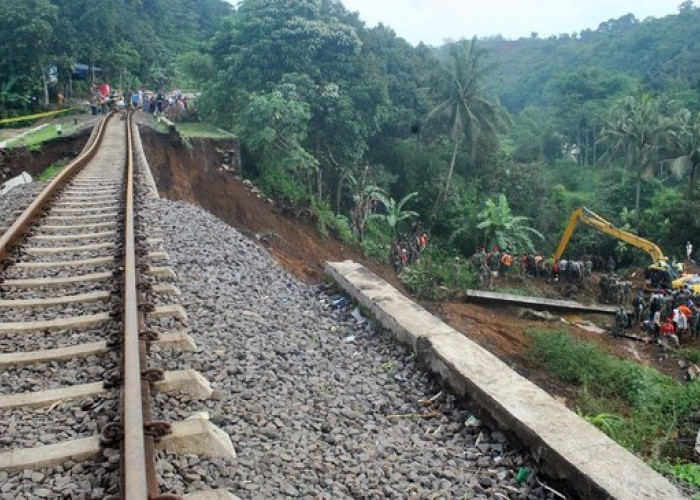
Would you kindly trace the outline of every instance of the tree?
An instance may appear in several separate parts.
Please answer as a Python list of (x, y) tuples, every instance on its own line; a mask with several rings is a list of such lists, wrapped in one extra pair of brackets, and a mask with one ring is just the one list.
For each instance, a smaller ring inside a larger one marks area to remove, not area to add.
[(696, 177), (700, 169), (700, 112), (694, 115), (686, 109), (682, 109), (676, 116), (669, 132), (671, 137), (673, 150), (679, 155), (671, 161), (671, 168), (678, 177), (688, 175), (689, 181), (692, 188)]
[(633, 171), (636, 176), (636, 187), (635, 208), (638, 220), (640, 212), (640, 198), (642, 177), (646, 172), (653, 173), (657, 165), (660, 149), (668, 134), (668, 122), (662, 115), (659, 101), (648, 94), (638, 92), (623, 99), (613, 111), (612, 117), (605, 126), (601, 134), (601, 138), (610, 148), (610, 159), (622, 159), (626, 168)]
[(3, 14), (0, 18), (0, 73), (7, 82), (14, 80), (12, 84), (21, 94), (26, 93), (37, 87), (40, 80), (45, 82), (47, 70), (46, 66), (48, 51), (47, 46), (53, 35), (58, 9), (47, 0), (28, 0), (20, 2), (5, 0), (0, 0), (0, 10)]
[(384, 205), (386, 209), (386, 214), (373, 214), (372, 217), (386, 221), (390, 228), (392, 240), (393, 241), (397, 231), (398, 223), (412, 217), (418, 217), (418, 213), (411, 210), (403, 210), (404, 205), (413, 198), (417, 196), (418, 192), (412, 192), (405, 196), (398, 202), (392, 198), (385, 195), (379, 192), (377, 197)]
[(449, 128), (449, 134), (453, 144), (453, 149), (449, 168), (445, 183), (436, 199), (435, 208), (441, 207), (448, 193), (462, 139), (466, 141), (471, 155), (475, 153), (477, 139), (483, 134), (494, 135), (504, 127), (508, 120), (499, 104), (489, 99), (484, 89), (485, 79), (494, 66), (484, 63), (485, 52), (476, 47), (476, 37), (470, 41), (463, 40), (450, 46), (449, 51), (449, 61), (443, 76), (442, 101), (428, 114), (427, 121), (441, 119)]
[[(485, 207), (477, 216), (478, 223), (476, 227), (483, 231), (486, 245), (496, 244), (502, 249), (506, 249), (512, 252), (517, 252), (525, 249), (534, 250), (534, 245), (531, 238), (532, 234), (543, 240), (543, 235), (535, 229), (525, 224), (529, 217), (514, 216), (504, 194), (500, 194), (496, 202), (491, 199), (486, 200)], [(469, 230), (465, 226), (452, 233), (452, 239), (460, 233)]]

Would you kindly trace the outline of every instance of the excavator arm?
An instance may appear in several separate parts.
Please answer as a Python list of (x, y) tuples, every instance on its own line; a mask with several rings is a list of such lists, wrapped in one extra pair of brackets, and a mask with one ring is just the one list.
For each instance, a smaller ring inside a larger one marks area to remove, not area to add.
[(580, 207), (573, 212), (565, 229), (557, 249), (553, 257), (556, 260), (560, 259), (563, 254), (574, 231), (579, 221), (599, 231), (614, 237), (637, 248), (644, 250), (650, 255), (653, 261), (653, 265), (664, 266), (666, 262), (666, 258), (660, 248), (652, 242), (629, 232), (619, 229), (598, 215), (584, 207)]

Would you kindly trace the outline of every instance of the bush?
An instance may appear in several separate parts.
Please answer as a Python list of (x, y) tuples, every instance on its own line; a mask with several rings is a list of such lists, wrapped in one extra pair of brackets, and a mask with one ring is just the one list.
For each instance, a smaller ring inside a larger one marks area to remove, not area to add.
[(450, 256), (436, 246), (432, 247), (429, 246), (417, 262), (404, 268), (398, 276), (411, 292), (420, 298), (437, 301), (449, 298), (461, 290), (474, 287), (477, 281), (477, 277), (470, 263), (463, 258)]
[(315, 216), (318, 230), (325, 237), (329, 236), (329, 232), (343, 241), (348, 242), (355, 242), (355, 238), (348, 218), (343, 215), (334, 212), (327, 200), (316, 201), (312, 198), (312, 204), (311, 209)]
[(656, 457), (667, 454), (682, 456), (681, 444), (674, 438), (686, 431), (692, 417), (700, 408), (700, 381), (682, 384), (648, 367), (618, 358), (602, 351), (598, 345), (573, 339), (565, 331), (530, 331), (534, 342), (530, 352), (532, 358), (561, 380), (581, 386), (583, 404), (582, 413), (612, 438), (629, 449), (649, 457)]
[(291, 203), (294, 207), (304, 206), (308, 206), (309, 197), (304, 187), (296, 182), (281, 168), (264, 168), (262, 174), (255, 184), (269, 197)]

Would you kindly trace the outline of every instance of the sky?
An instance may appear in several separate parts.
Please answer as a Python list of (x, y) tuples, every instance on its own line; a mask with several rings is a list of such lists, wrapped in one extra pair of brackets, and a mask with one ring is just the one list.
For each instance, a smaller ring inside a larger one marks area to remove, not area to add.
[(596, 29), (601, 22), (631, 13), (641, 20), (649, 16), (660, 17), (677, 12), (681, 0), (341, 0), (348, 10), (359, 12), (361, 19), (371, 26), (381, 23), (392, 28), (397, 34), (415, 45), (422, 41), (430, 45), (440, 45), (447, 39), (454, 39), (500, 35), (506, 38), (528, 37), (533, 32), (537, 32), (540, 37), (577, 32), (587, 28)]

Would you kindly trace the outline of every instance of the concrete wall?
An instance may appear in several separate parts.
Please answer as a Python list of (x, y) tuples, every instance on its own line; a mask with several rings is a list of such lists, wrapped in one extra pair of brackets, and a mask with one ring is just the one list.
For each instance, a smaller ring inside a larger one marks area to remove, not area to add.
[(325, 272), (360, 303), (372, 311), (376, 318), (401, 342), (409, 346), (423, 363), (458, 395), (472, 400), (504, 431), (530, 449), (535, 458), (541, 462), (542, 471), (547, 475), (564, 483), (584, 499), (676, 499), (684, 497), (670, 482), (537, 386), (515, 372), (495, 356), (402, 295), (387, 283), (356, 262), (326, 262)]

